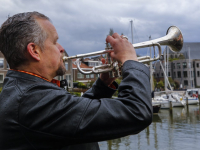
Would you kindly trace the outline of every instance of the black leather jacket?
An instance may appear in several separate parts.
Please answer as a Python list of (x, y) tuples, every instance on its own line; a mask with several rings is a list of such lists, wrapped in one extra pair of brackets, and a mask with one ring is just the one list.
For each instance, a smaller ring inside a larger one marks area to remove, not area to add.
[(118, 89), (119, 93), (118, 98), (114, 99), (109, 98), (116, 91), (104, 85), (100, 78), (96, 81), (92, 88), (87, 91), (82, 97), (77, 97), (72, 95), (65, 90), (52, 83), (46, 81), (42, 79), (25, 73), (9, 70), (3, 84), (3, 89), (0, 95), (0, 150), (28, 150), (37, 149), (41, 150), (45, 149), (50, 150), (64, 149), (91, 150), (95, 150), (100, 149), (97, 142), (99, 141), (117, 138), (128, 135), (138, 133), (149, 125), (152, 120), (152, 112), (151, 95), (149, 79), (149, 69), (143, 64), (133, 61), (125, 61), (123, 68), (123, 79)]

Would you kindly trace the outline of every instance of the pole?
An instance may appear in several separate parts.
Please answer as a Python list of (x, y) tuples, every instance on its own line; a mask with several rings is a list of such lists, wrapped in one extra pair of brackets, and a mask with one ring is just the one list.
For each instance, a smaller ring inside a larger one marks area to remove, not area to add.
[(167, 80), (169, 75), (168, 73), (169, 71), (169, 60), (168, 62), (169, 58), (168, 60), (169, 54), (169, 50), (168, 46), (166, 46), (167, 52), (167, 74), (166, 72), (167, 76)]
[(166, 67), (166, 55), (167, 53), (165, 48), (164, 53), (164, 71), (163, 69), (164, 75), (164, 77), (165, 81), (164, 79), (165, 83), (165, 91), (167, 91), (167, 80), (166, 79), (167, 77), (166, 70), (167, 72)]
[[(154, 90), (153, 83), (153, 75), (152, 66), (152, 62), (150, 62), (150, 73), (151, 79), (150, 77), (151, 88), (151, 92), (155, 91)], [(150, 59), (152, 57), (151, 48), (150, 46)], [(151, 40), (151, 34), (149, 37), (149, 40)]]
[(133, 43), (133, 27), (132, 29), (133, 20), (129, 21), (131, 22), (131, 29), (132, 41), (132, 45)]
[(193, 87), (191, 79), (191, 68), (190, 55), (190, 47), (188, 47), (188, 51), (189, 55), (188, 53), (189, 57), (189, 66), (190, 64), (189, 69), (189, 78), (190, 88), (192, 88)]

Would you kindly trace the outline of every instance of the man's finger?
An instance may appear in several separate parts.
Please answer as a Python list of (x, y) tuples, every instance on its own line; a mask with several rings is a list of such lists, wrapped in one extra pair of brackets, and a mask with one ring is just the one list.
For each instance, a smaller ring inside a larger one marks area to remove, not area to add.
[(114, 39), (112, 36), (108, 35), (106, 39), (107, 44), (108, 43), (110, 43), (115, 40)]
[(107, 36), (106, 41), (106, 42), (111, 44), (112, 45), (115, 41), (115, 39), (121, 39), (120, 35), (117, 33), (115, 33), (111, 36)]
[(119, 34), (117, 33), (115, 33), (111, 36), (115, 39), (116, 39), (119, 38), (117, 39), (121, 38)]

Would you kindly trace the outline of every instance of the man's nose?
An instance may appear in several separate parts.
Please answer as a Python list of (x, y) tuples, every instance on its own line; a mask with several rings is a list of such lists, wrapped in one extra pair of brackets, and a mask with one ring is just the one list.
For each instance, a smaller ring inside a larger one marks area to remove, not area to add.
[(58, 43), (57, 42), (58, 48), (62, 54), (64, 52), (64, 48)]

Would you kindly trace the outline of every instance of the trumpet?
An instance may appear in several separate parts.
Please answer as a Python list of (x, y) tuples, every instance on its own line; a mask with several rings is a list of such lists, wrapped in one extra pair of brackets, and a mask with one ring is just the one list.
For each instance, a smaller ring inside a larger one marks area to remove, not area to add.
[[(112, 77), (120, 77), (121, 75), (122, 65), (118, 62), (114, 60), (111, 59), (109, 55), (110, 52), (114, 51), (111, 46), (107, 43), (106, 42), (106, 46), (105, 50), (103, 50), (95, 52), (90, 53), (82, 54), (77, 55), (68, 57), (64, 56), (62, 61), (66, 61), (70, 59), (77, 59), (76, 61), (77, 69), (83, 74), (96, 74), (100, 73), (109, 72), (109, 76)], [(170, 26), (167, 31), (166, 35), (163, 37), (153, 40), (139, 43), (133, 44), (133, 47), (136, 49), (148, 47), (154, 47), (154, 55), (152, 59), (150, 56), (146, 56), (138, 57), (138, 61), (142, 63), (156, 61), (162, 59), (162, 52), (161, 45), (163, 45), (167, 46), (174, 52), (180, 52), (182, 48), (183, 44), (183, 36), (180, 29), (178, 27), (174, 26)], [(83, 70), (80, 66), (80, 62), (84, 60), (82, 59), (85, 57), (89, 57), (97, 55), (103, 55), (101, 54), (105, 54), (109, 63), (98, 66), (93, 67), (90, 71), (83, 71)], [(158, 55), (156, 58), (155, 53), (155, 47), (159, 48), (158, 49)]]

